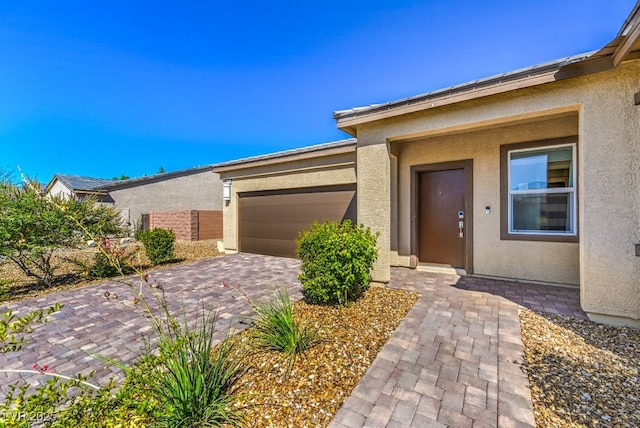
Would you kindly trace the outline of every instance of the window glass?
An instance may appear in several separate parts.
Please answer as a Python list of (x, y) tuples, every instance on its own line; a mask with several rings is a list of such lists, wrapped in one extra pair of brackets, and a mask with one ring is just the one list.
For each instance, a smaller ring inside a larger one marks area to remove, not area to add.
[(571, 234), (575, 234), (575, 198), (573, 162), (574, 145), (568, 145), (540, 149), (515, 151), (509, 152), (509, 233)]
[(510, 190), (524, 190), (569, 187), (573, 187), (572, 166), (572, 146), (563, 146), (565, 147), (552, 148), (544, 150), (536, 150), (512, 153), (510, 159)]
[(571, 206), (569, 193), (554, 193), (552, 194), (539, 194), (513, 195), (512, 200), (513, 232), (539, 231), (550, 231), (571, 232)]

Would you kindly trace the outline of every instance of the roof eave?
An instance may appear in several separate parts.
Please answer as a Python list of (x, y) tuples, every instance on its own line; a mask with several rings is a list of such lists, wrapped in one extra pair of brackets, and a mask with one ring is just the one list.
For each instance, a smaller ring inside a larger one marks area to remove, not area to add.
[(124, 180), (120, 180), (100, 187), (98, 188), (107, 192), (111, 190), (117, 190), (122, 188), (131, 187), (153, 182), (162, 181), (168, 179), (180, 177), (203, 172), (212, 169), (212, 165), (206, 165), (208, 166), (197, 167), (175, 171), (156, 174), (148, 176)]
[[(358, 125), (392, 117), (505, 92), (548, 83), (555, 81), (608, 70), (616, 67), (622, 62), (640, 59), (640, 0), (638, 0), (615, 39), (598, 51), (576, 56), (526, 69), (465, 84), (405, 99), (377, 105), (334, 112), (338, 128), (356, 137)], [(509, 79), (506, 83), (501, 77)]]
[(73, 191), (75, 195), (79, 194), (83, 194), (93, 196), (104, 196), (108, 195), (108, 191), (98, 190), (92, 190), (74, 189)]
[(352, 152), (356, 150), (356, 140), (343, 140), (332, 146), (330, 142), (326, 147), (316, 148), (313, 146), (307, 148), (291, 150), (273, 154), (237, 160), (219, 164), (213, 166), (213, 172), (222, 173), (257, 167), (284, 163), (308, 159), (335, 155)]
[(58, 182), (59, 180), (59, 178), (57, 174), (55, 174), (49, 182), (46, 187), (44, 191), (45, 194), (49, 193), (49, 192), (57, 180)]
[(458, 87), (452, 87), (451, 91), (431, 96), (427, 95), (385, 104), (360, 112), (334, 112), (334, 117), (337, 121), (337, 127), (353, 136), (357, 136), (357, 127), (362, 124), (448, 105), (515, 90), (544, 84), (557, 80), (555, 76), (558, 71), (558, 67), (545, 72), (506, 81), (498, 81), (494, 83), (475, 86), (471, 84)]
[(638, 59), (640, 48), (640, 19), (637, 18), (630, 23), (628, 28), (626, 29), (621, 37), (622, 39), (617, 48), (613, 54), (613, 66), (616, 67), (621, 63), (628, 60)]

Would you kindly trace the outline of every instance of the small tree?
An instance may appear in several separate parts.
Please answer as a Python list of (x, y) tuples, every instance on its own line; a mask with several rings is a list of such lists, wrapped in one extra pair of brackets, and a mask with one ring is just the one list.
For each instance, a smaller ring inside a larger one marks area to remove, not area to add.
[(120, 217), (112, 207), (98, 204), (92, 199), (77, 200), (73, 198), (66, 199), (60, 196), (46, 196), (42, 194), (39, 182), (31, 181), (19, 187), (6, 182), (0, 186), (0, 255), (14, 262), (28, 276), (34, 278), (43, 286), (51, 286), (54, 280), (54, 269), (51, 262), (54, 250), (74, 248), (89, 239), (121, 234), (124, 230)]
[(342, 222), (335, 222), (313, 223), (310, 229), (301, 232), (297, 241), (297, 254), (301, 261), (301, 271), (299, 279), (303, 286), (305, 296), (312, 304), (336, 304), (344, 305), (354, 300), (369, 286), (371, 269), (377, 257), (376, 241), (378, 236), (362, 224), (354, 225), (349, 219)]

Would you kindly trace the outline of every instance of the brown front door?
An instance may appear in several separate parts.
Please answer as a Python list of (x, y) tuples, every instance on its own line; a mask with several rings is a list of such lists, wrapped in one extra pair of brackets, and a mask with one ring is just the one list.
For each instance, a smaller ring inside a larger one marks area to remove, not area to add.
[(456, 267), (465, 268), (465, 236), (466, 232), (465, 228), (467, 220), (465, 210), (465, 170), (461, 168), (423, 172), (419, 174), (418, 204), (419, 252), (419, 262), (444, 264)]

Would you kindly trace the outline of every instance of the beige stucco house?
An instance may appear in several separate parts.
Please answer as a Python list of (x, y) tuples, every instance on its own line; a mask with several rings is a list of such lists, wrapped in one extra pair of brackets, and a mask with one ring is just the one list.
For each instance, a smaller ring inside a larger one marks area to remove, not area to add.
[(212, 172), (211, 166), (203, 166), (124, 180), (109, 180), (60, 174), (56, 174), (46, 187), (46, 194), (56, 194), (68, 197), (95, 197), (98, 202), (115, 206), (120, 213), (124, 223), (133, 228), (154, 228), (159, 227), (171, 229), (175, 232), (178, 239), (189, 240), (214, 239), (222, 238), (222, 182), (218, 174)]
[[(635, 7), (616, 38), (603, 49), (397, 101), (334, 112), (338, 127), (357, 139), (221, 164), (213, 169), (231, 182), (230, 202), (224, 209), (225, 246), (228, 250), (291, 254), (292, 231), (314, 219), (353, 218), (379, 232), (379, 256), (371, 277), (382, 284), (390, 280), (390, 266), (452, 266), (469, 274), (580, 287), (582, 307), (594, 321), (640, 326), (640, 34), (639, 3)], [(268, 227), (259, 226), (262, 216), (269, 216)], [(307, 212), (303, 217), (283, 215), (287, 212)], [(295, 227), (285, 227), (284, 223), (302, 218)], [(332, 209), (319, 212), (325, 201)]]
[(109, 194), (127, 222), (133, 225), (138, 225), (143, 215), (155, 212), (171, 212), (191, 210), (209, 210), (222, 211), (222, 183), (218, 174), (213, 173), (210, 166), (204, 166), (157, 174), (131, 179), (111, 182), (101, 188)]
[(107, 192), (100, 187), (113, 183), (114, 180), (103, 179), (90, 177), (62, 174), (55, 174), (44, 189), (45, 194), (50, 195), (60, 196), (65, 198), (69, 198), (73, 197), (82, 199), (89, 197), (94, 197), (103, 202), (111, 202)]
[(306, 228), (315, 220), (342, 220), (346, 218), (356, 221), (356, 139), (341, 141), (218, 164), (213, 169), (225, 182), (227, 201), (223, 209), (224, 237), (225, 249), (230, 252), (239, 251), (290, 257), (295, 257), (295, 241), (300, 231)]

